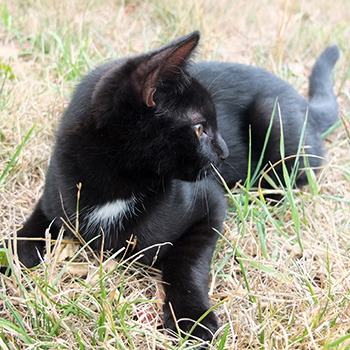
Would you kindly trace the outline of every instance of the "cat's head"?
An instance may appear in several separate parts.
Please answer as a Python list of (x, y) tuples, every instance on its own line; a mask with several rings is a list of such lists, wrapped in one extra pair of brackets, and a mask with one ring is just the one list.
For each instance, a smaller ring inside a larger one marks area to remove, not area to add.
[(198, 175), (211, 168), (211, 164), (218, 166), (221, 161), (228, 156), (228, 149), (217, 128), (215, 107), (209, 94), (187, 71), (191, 56), (196, 47), (201, 34), (197, 31), (172, 42), (158, 49), (142, 55), (118, 61), (102, 74), (94, 88), (91, 105), (94, 127), (98, 135), (101, 135), (99, 142), (109, 149), (111, 167), (126, 175), (138, 177), (147, 176), (166, 176), (194, 182)]

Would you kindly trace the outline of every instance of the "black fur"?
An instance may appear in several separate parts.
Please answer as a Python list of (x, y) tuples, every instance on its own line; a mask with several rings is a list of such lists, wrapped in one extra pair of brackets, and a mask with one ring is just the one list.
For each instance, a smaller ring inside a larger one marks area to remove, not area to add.
[[(206, 87), (211, 94), (216, 107), (219, 129), (229, 148), (229, 156), (219, 171), (232, 188), (238, 180), (246, 179), (248, 166), (248, 159), (249, 125), (251, 125), (252, 153), (252, 168), (254, 172), (259, 159), (275, 103), (277, 97), (281, 112), (286, 157), (297, 154), (300, 137), (305, 119), (307, 115), (305, 153), (320, 156), (324, 155), (321, 134), (334, 124), (338, 117), (338, 106), (333, 90), (331, 75), (332, 69), (339, 56), (339, 50), (337, 46), (329, 46), (318, 59), (314, 67), (310, 78), (309, 101), (301, 97), (293, 87), (271, 73), (260, 68), (231, 63), (217, 62), (204, 62), (193, 65), (191, 72), (202, 85)], [(270, 162), (273, 164), (280, 160), (280, 124), (278, 112), (276, 112), (270, 137), (263, 164)], [(309, 157), (310, 166), (316, 168), (320, 166), (322, 162), (319, 158)], [(297, 180), (297, 185), (301, 186), (307, 183), (306, 173), (301, 173)], [(283, 179), (281, 167), (276, 167), (279, 178)], [(294, 158), (286, 163), (291, 169), (294, 164)], [(270, 171), (269, 176), (278, 184), (276, 177)], [(299, 167), (304, 167), (303, 158)], [(268, 183), (263, 182), (266, 188)]]
[[(77, 206), (77, 184), (82, 183), (79, 207), (80, 233), (86, 241), (104, 233), (104, 249), (115, 251), (125, 246), (132, 235), (137, 241), (133, 254), (149, 247), (143, 254), (142, 262), (159, 266), (162, 270), (165, 290), (164, 327), (177, 331), (171, 308), (177, 319), (182, 330), (189, 331), (195, 321), (209, 309), (208, 288), (210, 263), (218, 236), (215, 230), (221, 231), (226, 211), (226, 205), (221, 187), (211, 174), (211, 164), (218, 166), (227, 158), (220, 170), (230, 186), (247, 176), (248, 128), (252, 126), (252, 163), (254, 168), (259, 157), (276, 98), (281, 106), (286, 156), (295, 154), (307, 110), (306, 144), (310, 146), (307, 153), (324, 155), (320, 135), (337, 119), (337, 105), (331, 84), (331, 71), (338, 57), (338, 47), (330, 47), (321, 55), (314, 68), (310, 81), (310, 102), (304, 101), (290, 85), (262, 69), (229, 63), (199, 63), (190, 65), (190, 57), (199, 40), (199, 32), (194, 32), (152, 52), (103, 65), (88, 75), (78, 87), (63, 117), (48, 170), (44, 192), (33, 213), (18, 233), (18, 237), (44, 237), (46, 228), (50, 226), (54, 238), (62, 224), (61, 217), (74, 223)], [(18, 257), (28, 268), (38, 264), (45, 248), (42, 242), (18, 240)], [(201, 322), (204, 327), (196, 326), (193, 335), (209, 341), (219, 326), (212, 311)], [(264, 161), (279, 161), (279, 121), (276, 117)], [(103, 241), (101, 237), (91, 243), (92, 248), (99, 250)], [(321, 162), (318, 158), (310, 158), (311, 166), (319, 166)], [(198, 125), (203, 125), (204, 132), (198, 137), (195, 131)], [(306, 183), (303, 175), (297, 180), (300, 185)], [(124, 209), (123, 215), (108, 210)], [(217, 130), (217, 120), (224, 139), (225, 143)]]

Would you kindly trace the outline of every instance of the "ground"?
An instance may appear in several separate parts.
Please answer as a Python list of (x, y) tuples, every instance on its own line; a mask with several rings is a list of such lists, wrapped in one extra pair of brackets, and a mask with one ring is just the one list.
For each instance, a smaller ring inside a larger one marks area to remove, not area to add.
[[(308, 187), (288, 193), (283, 205), (270, 207), (261, 202), (257, 191), (251, 191), (250, 198), (239, 186), (228, 199), (231, 209), (212, 263), (210, 297), (221, 326), (211, 349), (348, 349), (350, 336), (349, 298), (350, 242), (349, 206), (350, 202), (350, 154), (349, 150), (350, 86), (350, 2), (346, 0), (324, 1), (271, 0), (253, 1), (204, 0), (175, 1), (41, 0), (14, 0), (0, 4), (0, 174), (0, 234), (5, 237), (14, 232), (30, 213), (43, 188), (45, 173), (54, 140), (54, 132), (75, 86), (83, 75), (102, 62), (147, 51), (193, 30), (201, 29), (202, 37), (196, 60), (232, 61), (264, 67), (291, 83), (302, 95), (307, 96), (308, 78), (314, 60), (327, 45), (337, 43), (343, 52), (334, 72), (335, 89), (343, 119), (325, 138), (327, 153), (323, 168)], [(47, 264), (23, 275), (15, 273), (10, 277), (0, 276), (0, 349), (77, 349), (189, 349), (191, 345), (183, 341), (177, 342), (156, 327), (161, 324), (161, 289), (158, 272), (138, 265), (132, 261), (121, 263), (112, 258), (101, 261), (85, 248), (60, 242), (46, 258)], [(64, 263), (70, 257), (74, 258), (70, 264)]]

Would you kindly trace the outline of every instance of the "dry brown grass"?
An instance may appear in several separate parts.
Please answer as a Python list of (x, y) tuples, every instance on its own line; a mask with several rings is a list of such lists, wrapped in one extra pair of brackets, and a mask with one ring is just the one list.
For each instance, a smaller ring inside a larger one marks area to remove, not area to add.
[[(315, 58), (328, 43), (338, 43), (343, 51), (334, 74), (340, 109), (347, 122), (326, 139), (328, 151), (324, 168), (317, 177), (319, 195), (311, 195), (308, 187), (294, 195), (301, 222), (302, 251), (296, 241), (296, 229), (290, 208), (269, 208), (271, 216), (277, 220), (278, 227), (265, 217), (263, 207), (256, 204), (250, 204), (244, 232), (234, 213), (227, 223), (226, 239), (221, 240), (212, 268), (211, 297), (218, 316), (221, 322), (219, 339), (223, 339), (224, 329), (228, 327), (227, 337), (222, 349), (349, 349), (350, 233), (350, 157), (348, 136), (350, 89), (349, 69), (350, 55), (350, 4), (348, 0), (302, 2), (294, 0), (230, 1), (223, 0), (193, 1), (121, 1), (93, 0), (30, 1), (12, 0), (1, 11), (0, 63), (11, 67), (15, 78), (6, 80), (0, 98), (0, 175), (32, 126), (36, 127), (0, 188), (1, 235), (8, 236), (28, 216), (43, 187), (46, 166), (54, 140), (54, 131), (75, 84), (92, 67), (108, 59), (142, 52), (196, 29), (203, 31), (199, 59), (227, 60), (262, 66), (285, 78), (305, 95), (307, 90), (307, 77)], [(121, 265), (107, 259), (101, 271), (97, 260), (84, 249), (73, 263), (64, 269), (56, 251), (46, 265), (33, 271), (34, 276), (14, 275), (10, 278), (0, 277), (0, 348), (19, 349), (29, 348), (154, 349), (177, 348), (168, 336), (155, 329), (161, 320), (157, 280), (153, 271), (136, 267), (128, 262)], [(257, 223), (261, 218), (265, 238), (261, 239)], [(22, 332), (10, 327), (6, 322), (17, 325), (23, 323)], [(232, 242), (238, 247), (242, 259), (237, 258)], [(75, 254), (65, 251), (60, 256), (66, 258)], [(5, 75), (2, 66), (0, 74), (3, 80)], [(263, 255), (262, 242), (267, 244)], [(221, 349), (219, 343), (211, 347)]]

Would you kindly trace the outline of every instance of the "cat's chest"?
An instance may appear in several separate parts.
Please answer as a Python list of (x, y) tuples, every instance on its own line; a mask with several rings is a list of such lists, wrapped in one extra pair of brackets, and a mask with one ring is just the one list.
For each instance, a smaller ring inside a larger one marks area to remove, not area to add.
[(112, 228), (121, 230), (123, 228), (125, 219), (129, 219), (136, 214), (135, 206), (137, 202), (136, 196), (135, 198), (134, 196), (128, 199), (116, 199), (116, 200), (107, 202), (101, 205), (98, 205), (85, 211), (84, 220), (82, 224), (87, 234), (92, 234), (92, 231), (101, 231), (101, 228), (105, 234), (108, 234)]

